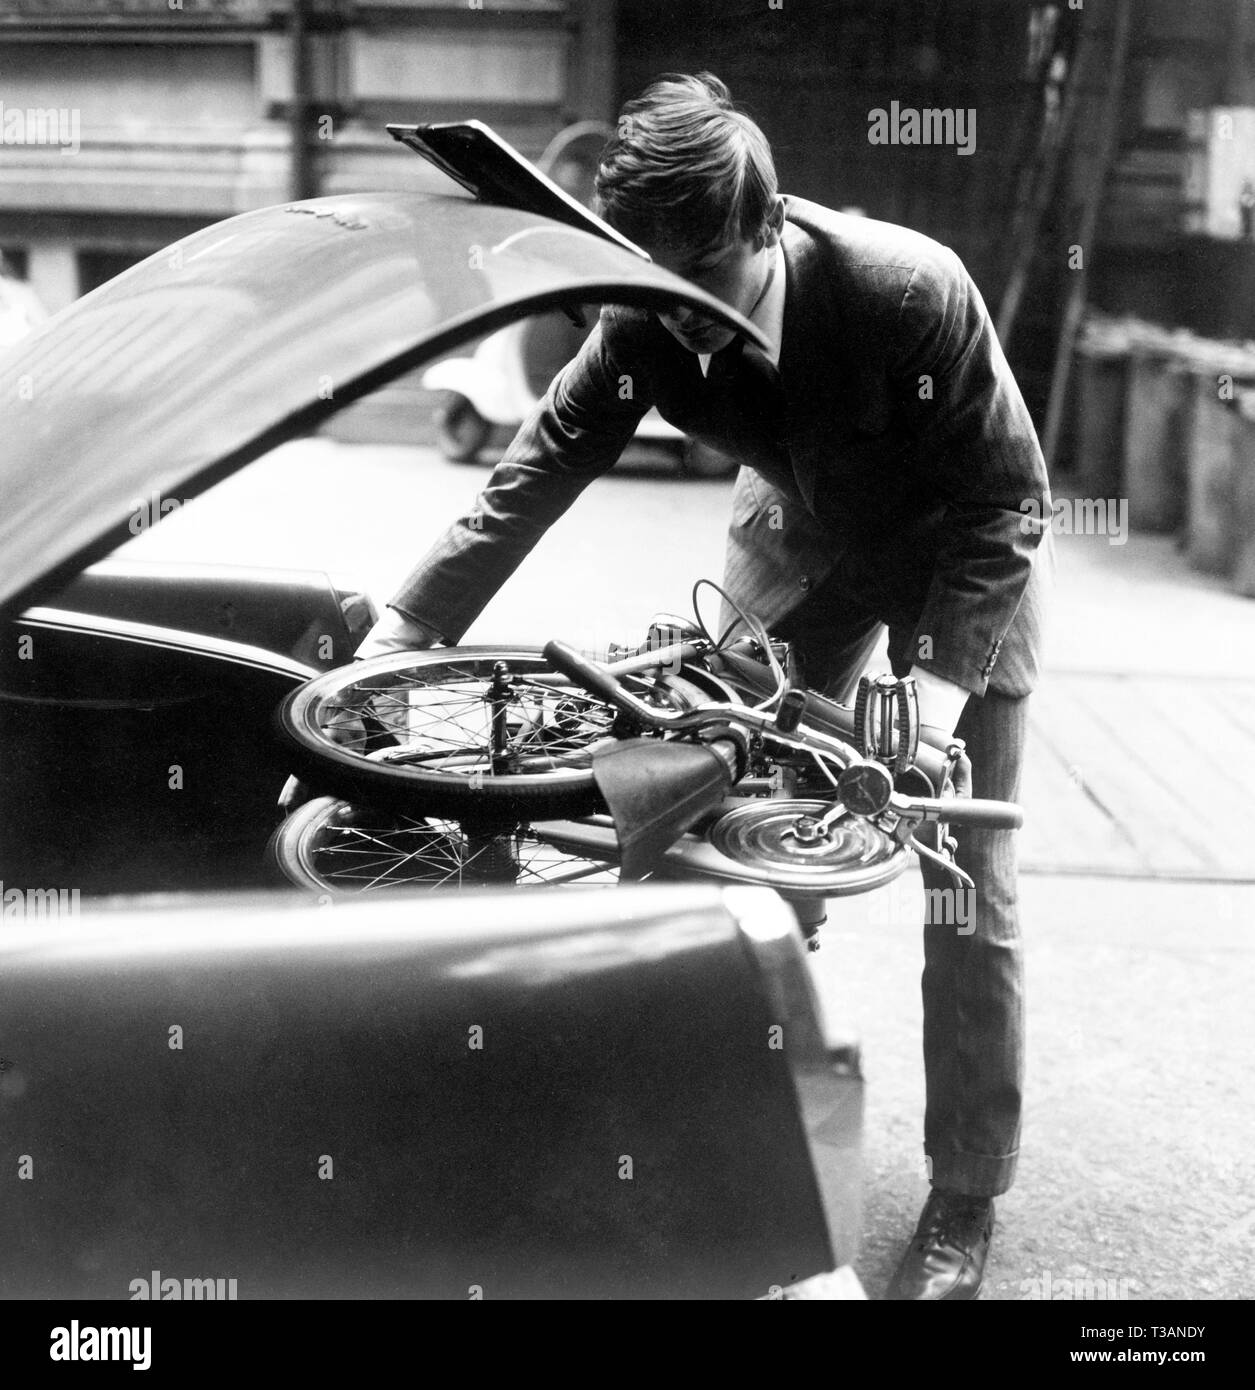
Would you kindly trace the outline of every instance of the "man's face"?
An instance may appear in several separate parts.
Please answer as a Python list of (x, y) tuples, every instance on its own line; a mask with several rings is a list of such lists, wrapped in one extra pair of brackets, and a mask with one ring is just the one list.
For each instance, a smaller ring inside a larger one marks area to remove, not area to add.
[[(692, 282), (747, 317), (763, 292), (772, 263), (777, 238), (770, 233), (758, 242), (749, 237), (693, 249), (658, 245), (646, 247), (656, 263)], [(735, 336), (732, 331), (713, 323), (699, 310), (679, 306), (658, 315), (661, 322), (686, 349), (699, 354), (714, 353), (727, 346)]]

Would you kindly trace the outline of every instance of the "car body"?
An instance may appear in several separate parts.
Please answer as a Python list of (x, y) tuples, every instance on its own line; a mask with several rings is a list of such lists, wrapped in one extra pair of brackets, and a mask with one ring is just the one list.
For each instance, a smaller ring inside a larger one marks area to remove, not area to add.
[[(0, 1209), (0, 1292), (9, 1297), (131, 1297), (129, 1275), (241, 1279), (241, 1296), (464, 1296), (472, 1284), (505, 1296), (758, 1296), (849, 1262), (857, 1230), (860, 1080), (855, 1049), (822, 1034), (793, 933), (767, 890), (635, 889), (620, 894), (428, 895), (321, 910), (267, 887), (263, 852), (288, 766), (270, 726), (273, 709), (294, 685), (349, 658), (375, 613), (359, 589), (326, 575), (106, 558), (130, 533), (367, 394), (467, 340), (536, 312), (610, 301), (650, 308), (687, 301), (752, 338), (757, 331), (717, 301), (596, 232), (466, 196), (392, 193), (323, 198), (251, 212), (191, 235), (73, 304), (0, 358), (7, 422), (0, 467), (0, 784), (6, 808), (0, 842), (0, 1168), (39, 1176)], [(664, 1036), (688, 1018), (683, 1065)], [(317, 1167), (328, 1155), (342, 1180), (322, 1182)], [(488, 1038), (482, 1059), (466, 1043), (476, 1027)], [(467, 1065), (488, 1062), (467, 1092)], [(529, 1135), (531, 1162), (509, 1147)]]
[[(8, 501), (0, 531), (0, 608), (19, 625), (0, 658), (0, 736), (38, 761), (5, 761), (5, 800), (25, 804), (23, 819), (6, 825), (0, 856), (10, 881), (40, 884), (72, 867), (87, 891), (173, 887), (162, 866), (201, 859), (234, 886), (262, 881), (247, 848), (273, 816), (271, 786), (283, 784), (281, 755), (269, 739), (268, 714), (286, 688), (324, 666), (347, 661), (371, 616), (361, 598), (321, 577), (222, 575), (216, 617), (204, 604), (204, 575), (80, 575), (127, 536), (287, 439), (308, 433), (336, 411), (469, 337), (546, 309), (616, 300), (648, 306), (682, 295), (733, 321), (715, 301), (616, 244), (548, 219), (455, 196), (389, 194), (321, 199), (252, 212), (196, 233), (83, 298), (21, 344), (0, 365), (9, 413), (0, 484)], [(278, 608), (302, 631), (321, 614), (317, 643), (277, 642), (265, 614)], [(67, 814), (60, 791), (74, 784), (103, 798)], [(236, 739), (206, 738), (216, 712), (231, 718)], [(126, 787), (126, 809), (110, 816), (105, 809), (118, 788)], [(156, 594), (182, 586), (187, 603)]]

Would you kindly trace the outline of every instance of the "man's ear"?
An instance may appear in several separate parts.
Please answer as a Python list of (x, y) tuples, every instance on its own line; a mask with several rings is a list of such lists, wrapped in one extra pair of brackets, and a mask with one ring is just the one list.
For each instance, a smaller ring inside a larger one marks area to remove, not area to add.
[(773, 203), (765, 221), (764, 226), (757, 243), (757, 249), (763, 249), (776, 246), (781, 240), (785, 218), (785, 205), (782, 197), (775, 195)]

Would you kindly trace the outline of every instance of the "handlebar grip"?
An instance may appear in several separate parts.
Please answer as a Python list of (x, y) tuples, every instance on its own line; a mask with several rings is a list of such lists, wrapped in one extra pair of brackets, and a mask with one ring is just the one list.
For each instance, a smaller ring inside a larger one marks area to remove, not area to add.
[(543, 655), (556, 669), (591, 693), (619, 707), (623, 705), (623, 693), (618, 680), (563, 642), (552, 640), (543, 647)]
[(1016, 803), (958, 797), (947, 797), (942, 799), (934, 798), (912, 799), (912, 805), (926, 812), (927, 819), (944, 821), (954, 826), (994, 829), (1018, 829), (1023, 825), (1023, 808)]

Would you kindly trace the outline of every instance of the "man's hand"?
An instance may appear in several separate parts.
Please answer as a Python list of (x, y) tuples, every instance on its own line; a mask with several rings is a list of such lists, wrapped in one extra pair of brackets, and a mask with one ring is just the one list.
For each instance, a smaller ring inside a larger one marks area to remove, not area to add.
[(954, 765), (951, 774), (951, 779), (956, 797), (972, 798), (972, 766), (967, 754), (963, 752)]
[[(332, 742), (346, 746), (364, 743), (366, 734), (365, 725), (351, 717), (346, 719), (342, 710), (339, 717), (324, 728), (324, 733)], [(277, 803), (287, 816), (318, 794), (309, 784), (294, 775), (290, 775), (281, 790)]]
[[(950, 784), (956, 796), (970, 798), (972, 794), (972, 765), (964, 750), (953, 764), (950, 775)], [(945, 753), (956, 743), (962, 746), (962, 741), (955, 738), (951, 730), (935, 725), (920, 725), (920, 742)]]
[(385, 608), (384, 612), (360, 644), (354, 655), (354, 660), (363, 660), (393, 652), (403, 652), (409, 650), (425, 650), (440, 644), (444, 641), (439, 635), (390, 608)]
[[(386, 608), (383, 615), (367, 634), (354, 654), (353, 660), (358, 661), (388, 653), (428, 649), (441, 643), (439, 636), (390, 608)], [(288, 815), (313, 796), (314, 792), (307, 784), (294, 776), (290, 776), (281, 791), (278, 804)], [(349, 745), (363, 740), (365, 729), (348, 721), (341, 721), (327, 732), (333, 742)]]

